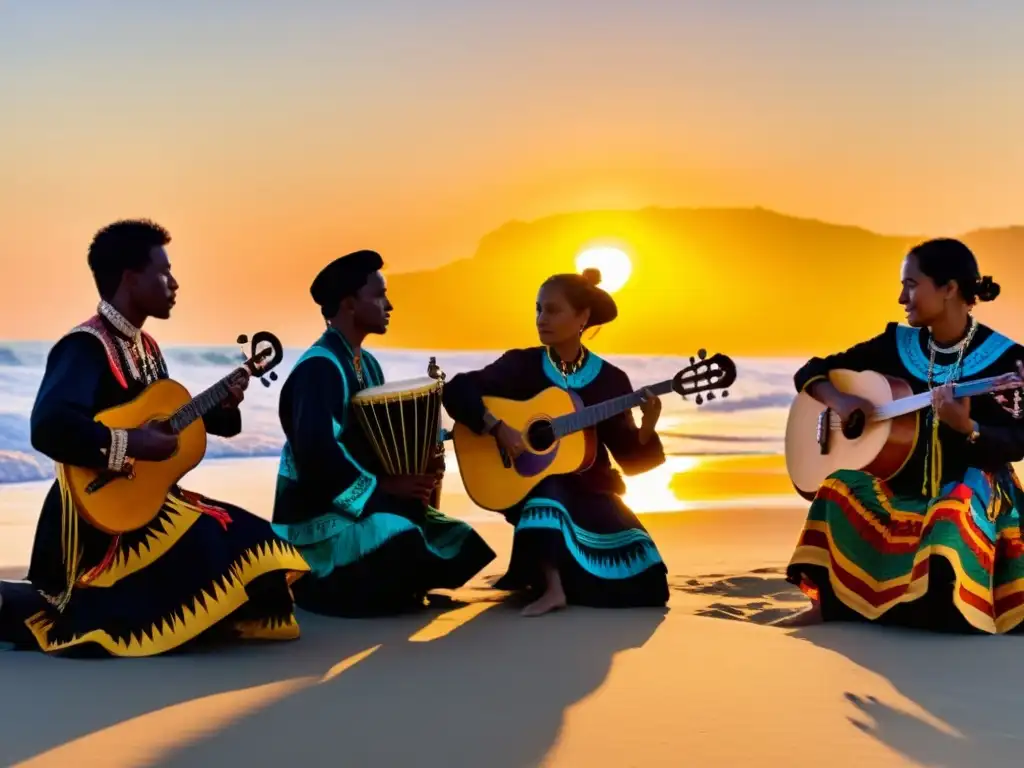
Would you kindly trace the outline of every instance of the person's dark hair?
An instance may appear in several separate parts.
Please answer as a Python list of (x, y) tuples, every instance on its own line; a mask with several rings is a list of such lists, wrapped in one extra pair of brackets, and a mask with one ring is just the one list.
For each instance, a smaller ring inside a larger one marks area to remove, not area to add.
[(946, 285), (952, 280), (956, 280), (961, 294), (967, 303), (972, 305), (979, 301), (986, 302), (995, 300), (1000, 295), (1000, 285), (990, 276), (981, 276), (976, 257), (970, 249), (961, 241), (950, 238), (937, 238), (918, 244), (908, 253), (916, 258), (919, 269), (938, 286)]
[(149, 220), (121, 220), (107, 226), (96, 233), (89, 247), (88, 262), (101, 298), (108, 300), (116, 293), (125, 271), (144, 269), (150, 262), (152, 248), (166, 246), (172, 240), (166, 229)]
[(601, 326), (617, 318), (617, 306), (611, 295), (598, 287), (601, 281), (601, 272), (595, 268), (587, 268), (581, 274), (569, 273), (556, 274), (545, 280), (541, 287), (556, 287), (562, 291), (570, 305), (578, 312), (589, 309), (590, 314), (586, 327)]

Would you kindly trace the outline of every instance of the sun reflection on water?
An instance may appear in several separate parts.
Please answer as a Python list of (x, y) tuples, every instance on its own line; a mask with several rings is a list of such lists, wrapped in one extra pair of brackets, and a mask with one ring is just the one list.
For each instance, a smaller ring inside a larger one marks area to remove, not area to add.
[(701, 458), (692, 456), (668, 456), (662, 465), (643, 474), (624, 477), (627, 490), (622, 499), (634, 512), (641, 513), (678, 511), (686, 509), (686, 502), (678, 497), (672, 489), (672, 482), (677, 473), (693, 471), (701, 465)]

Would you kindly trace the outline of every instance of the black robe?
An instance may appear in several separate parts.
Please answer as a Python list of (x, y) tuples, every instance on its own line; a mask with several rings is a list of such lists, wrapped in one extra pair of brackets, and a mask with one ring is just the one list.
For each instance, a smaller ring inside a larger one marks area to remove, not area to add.
[[(610, 455), (628, 475), (641, 473), (664, 463), (664, 450), (657, 435), (642, 445), (631, 410), (599, 423), (596, 430), (599, 445), (595, 460), (587, 470), (575, 474), (551, 476), (540, 482), (523, 502), (504, 512), (515, 528), (513, 551), (508, 573), (495, 585), (503, 589), (541, 588), (541, 563), (552, 564), (560, 570), (568, 602), (596, 606), (664, 605), (668, 597), (667, 570), (655, 543), (634, 513), (620, 500), (625, 488), (621, 475), (611, 466)], [(483, 395), (523, 401), (552, 386), (572, 390), (587, 406), (633, 392), (627, 373), (587, 350), (579, 371), (563, 378), (544, 347), (510, 350), (482, 370), (455, 375), (444, 387), (444, 405), (451, 417), (481, 435), (484, 429)]]
[[(95, 414), (136, 398), (153, 380), (168, 378), (165, 362), (153, 338), (142, 333), (140, 349), (99, 315), (62, 337), (50, 352), (31, 417), (32, 446), (58, 463), (58, 476), (45, 499), (36, 531), (27, 582), (1, 582), (0, 637), (23, 648), (34, 648), (50, 653), (151, 656), (178, 649), (199, 638), (293, 639), (299, 636), (288, 583), (309, 569), (296, 550), (273, 534), (269, 523), (238, 507), (174, 487), (156, 519), (146, 527), (114, 537), (92, 526), (76, 512), (62, 480), (61, 464), (100, 469), (107, 467), (112, 432), (94, 420)], [(203, 420), (208, 433), (230, 437), (241, 432), (241, 412), (233, 406), (212, 410)]]

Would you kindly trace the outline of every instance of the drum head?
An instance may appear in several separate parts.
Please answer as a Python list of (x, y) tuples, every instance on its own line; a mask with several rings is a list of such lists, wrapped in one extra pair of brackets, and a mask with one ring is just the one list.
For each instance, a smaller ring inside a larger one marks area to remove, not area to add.
[(441, 386), (439, 380), (428, 377), (418, 378), (388, 382), (382, 385), (366, 388), (353, 395), (352, 400), (374, 399), (384, 396), (402, 394), (412, 396), (427, 393)]

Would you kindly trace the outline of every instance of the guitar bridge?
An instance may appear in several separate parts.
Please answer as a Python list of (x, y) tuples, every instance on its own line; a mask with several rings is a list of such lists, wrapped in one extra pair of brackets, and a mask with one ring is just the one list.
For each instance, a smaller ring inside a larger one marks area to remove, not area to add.
[(134, 467), (133, 463), (127, 462), (121, 471), (105, 470), (99, 473), (96, 478), (86, 486), (85, 491), (88, 494), (92, 494), (102, 489), (115, 480), (123, 478), (124, 479), (133, 480), (135, 477)]
[(820, 413), (817, 421), (816, 440), (819, 447), (820, 455), (827, 455), (829, 452), (829, 446), (831, 431), (830, 427), (831, 421), (831, 409), (827, 408)]

